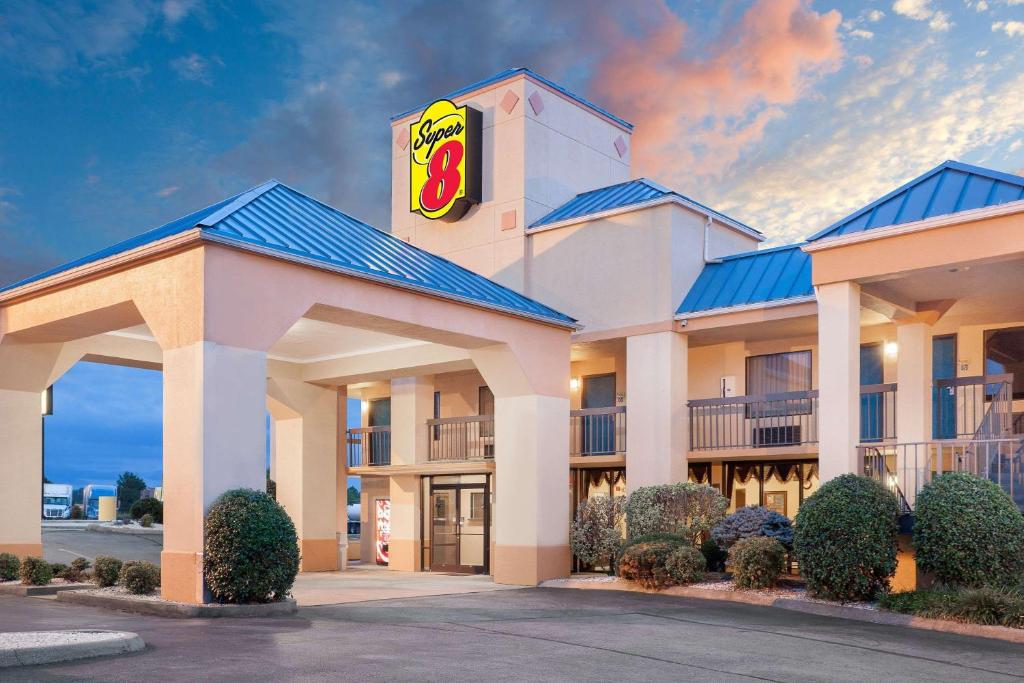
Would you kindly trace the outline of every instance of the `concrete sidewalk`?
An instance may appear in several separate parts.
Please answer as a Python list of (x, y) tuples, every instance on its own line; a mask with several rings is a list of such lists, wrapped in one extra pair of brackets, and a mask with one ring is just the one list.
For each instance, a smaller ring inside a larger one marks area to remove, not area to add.
[(521, 587), (495, 584), (489, 576), (452, 575), (423, 572), (392, 571), (380, 566), (356, 564), (341, 572), (303, 573), (298, 575), (292, 593), (300, 606), (327, 605), (393, 599), (462, 594), (516, 589)]

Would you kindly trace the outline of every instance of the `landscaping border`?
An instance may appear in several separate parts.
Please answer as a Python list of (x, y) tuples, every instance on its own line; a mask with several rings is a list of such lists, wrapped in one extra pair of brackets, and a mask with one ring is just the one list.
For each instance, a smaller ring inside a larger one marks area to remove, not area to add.
[(57, 584), (51, 583), (43, 586), (31, 585), (26, 585), (19, 583), (4, 583), (0, 585), (0, 595), (12, 595), (22, 597), (35, 597), (56, 595), (64, 591), (72, 591), (96, 588), (95, 584), (89, 583), (77, 583)]
[(209, 604), (197, 605), (174, 602), (142, 599), (118, 595), (100, 595), (93, 592), (64, 592), (57, 595), (58, 601), (152, 616), (176, 618), (242, 618), (288, 616), (296, 613), (298, 609), (296, 601), (291, 598), (272, 603), (239, 605), (227, 604)]
[(146, 645), (138, 634), (131, 632), (92, 630), (85, 631), (77, 630), (64, 632), (47, 632), (52, 633), (96, 633), (109, 634), (115, 637), (97, 641), (55, 643), (15, 646), (5, 646), (0, 643), (0, 668), (37, 665), (70, 661), (97, 657), (119, 655), (142, 651)]
[(638, 586), (624, 585), (620, 582), (603, 582), (568, 579), (558, 579), (542, 583), (540, 587), (638, 592), (715, 601), (724, 601), (776, 608), (823, 616), (833, 617), (886, 625), (891, 625), (993, 639), (1024, 644), (1024, 629), (976, 624), (920, 617), (879, 610), (873, 610), (736, 591), (727, 591), (696, 588), (692, 586), (675, 586), (660, 591), (646, 590)]

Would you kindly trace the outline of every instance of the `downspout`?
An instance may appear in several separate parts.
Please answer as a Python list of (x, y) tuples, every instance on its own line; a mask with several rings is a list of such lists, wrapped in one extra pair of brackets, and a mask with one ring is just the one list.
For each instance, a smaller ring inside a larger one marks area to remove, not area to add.
[(713, 223), (712, 215), (709, 212), (706, 216), (706, 220), (704, 225), (703, 244), (703, 259), (705, 264), (715, 263), (719, 263), (720, 259), (710, 257), (710, 230)]

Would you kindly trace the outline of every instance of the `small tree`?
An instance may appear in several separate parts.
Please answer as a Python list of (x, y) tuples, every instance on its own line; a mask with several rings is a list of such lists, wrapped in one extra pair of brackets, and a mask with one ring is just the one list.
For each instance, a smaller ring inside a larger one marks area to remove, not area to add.
[(347, 504), (349, 505), (356, 504), (360, 503), (360, 491), (354, 486), (349, 486), (347, 489)]
[(697, 547), (709, 534), (713, 526), (723, 518), (729, 502), (714, 488), (704, 484), (680, 483), (637, 488), (627, 499), (626, 506), (627, 538), (632, 538), (653, 533), (672, 533), (683, 537)]
[(593, 566), (602, 566), (607, 565), (612, 573), (622, 545), (621, 523), (623, 516), (623, 509), (621, 498), (602, 496), (583, 500), (579, 505), (571, 530), (570, 540), (572, 551), (580, 561)]
[(146, 482), (134, 472), (124, 471), (118, 478), (116, 483), (118, 488), (118, 498), (122, 512), (127, 512), (131, 507), (141, 496), (142, 490), (146, 488)]

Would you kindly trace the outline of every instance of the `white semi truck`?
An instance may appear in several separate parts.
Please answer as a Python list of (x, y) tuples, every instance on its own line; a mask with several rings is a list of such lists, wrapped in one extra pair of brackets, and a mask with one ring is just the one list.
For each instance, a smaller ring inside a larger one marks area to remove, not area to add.
[(43, 497), (42, 514), (44, 519), (70, 519), (71, 515), (72, 499), (73, 486), (66, 484), (44, 484), (43, 493)]

